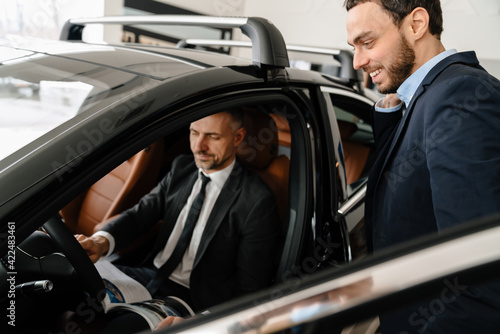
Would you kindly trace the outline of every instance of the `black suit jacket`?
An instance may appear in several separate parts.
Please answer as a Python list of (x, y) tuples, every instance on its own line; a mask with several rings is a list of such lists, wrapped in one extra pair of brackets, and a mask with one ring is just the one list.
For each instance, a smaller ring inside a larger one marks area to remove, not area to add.
[[(249, 293), (270, 285), (275, 273), (280, 243), (281, 227), (274, 195), (267, 185), (261, 180), (259, 176), (242, 165), (237, 161), (215, 204), (204, 231), (195, 259), (190, 279), (190, 289), (195, 308), (200, 310), (244, 294)], [(150, 256), (154, 257), (163, 248), (190, 193), (199, 173), (192, 156), (181, 156), (174, 161), (171, 170), (159, 184), (135, 206), (102, 229), (114, 235), (117, 251), (148, 231), (158, 220), (164, 220), (159, 235), (154, 244)]]
[[(403, 116), (401, 111), (394, 113), (374, 113), (374, 127), (378, 153), (378, 158), (370, 174), (366, 204), (366, 221), (371, 250), (375, 251), (430, 233), (434, 233), (463, 222), (500, 211), (500, 82), (481, 68), (474, 52), (454, 54), (437, 64), (427, 75), (413, 97)], [(401, 311), (397, 316), (390, 319), (382, 318), (395, 326), (384, 328), (386, 333), (405, 331), (413, 332), (424, 327), (441, 333), (496, 332), (499, 328), (500, 289), (497, 283), (476, 291), (471, 287), (452, 303), (445, 305), (445, 311), (438, 314), (422, 315), (418, 307)], [(429, 302), (421, 306), (429, 310)]]

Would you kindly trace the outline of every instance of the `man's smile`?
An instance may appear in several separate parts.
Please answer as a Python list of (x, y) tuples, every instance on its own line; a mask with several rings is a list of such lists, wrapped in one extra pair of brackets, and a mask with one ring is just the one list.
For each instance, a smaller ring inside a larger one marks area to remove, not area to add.
[(378, 68), (380, 69), (374, 70), (376, 71), (369, 72), (370, 77), (374, 78), (375, 77), (382, 72), (382, 69)]

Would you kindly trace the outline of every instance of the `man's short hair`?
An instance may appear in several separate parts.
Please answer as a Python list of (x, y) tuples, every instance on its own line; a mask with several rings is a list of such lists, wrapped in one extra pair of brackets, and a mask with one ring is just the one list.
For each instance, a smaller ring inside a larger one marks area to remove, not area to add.
[(392, 18), (394, 23), (400, 28), (405, 17), (412, 12), (415, 8), (420, 7), (424, 8), (429, 13), (429, 29), (430, 33), (440, 39), (443, 28), (443, 20), (440, 0), (345, 0), (344, 5), (348, 11), (357, 5), (368, 2), (373, 2), (381, 6), (383, 10), (389, 14)]
[(236, 130), (244, 126), (244, 114), (242, 109), (240, 108), (232, 108), (224, 111), (230, 114), (232, 123), (236, 125), (235, 126), (234, 130)]

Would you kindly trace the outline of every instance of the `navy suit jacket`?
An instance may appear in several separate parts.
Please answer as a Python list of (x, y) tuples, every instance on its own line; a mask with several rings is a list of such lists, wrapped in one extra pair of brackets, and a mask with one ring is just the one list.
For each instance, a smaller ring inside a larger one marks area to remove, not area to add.
[[(204, 231), (195, 259), (190, 279), (190, 292), (196, 309), (204, 309), (238, 296), (249, 293), (270, 285), (275, 273), (280, 243), (281, 225), (274, 195), (268, 186), (261, 180), (259, 176), (242, 165), (237, 161), (215, 204)], [(192, 156), (181, 156), (174, 161), (171, 170), (159, 184), (135, 206), (102, 229), (114, 235), (117, 251), (150, 229), (159, 219), (164, 221), (150, 254), (150, 259), (155, 256), (164, 246), (189, 195), (198, 176), (198, 170)]]
[[(366, 222), (370, 249), (376, 251), (426, 234), (433, 233), (469, 220), (489, 215), (500, 211), (500, 82), (485, 71), (479, 64), (474, 52), (454, 54), (437, 64), (427, 75), (413, 97), (405, 112), (387, 113), (374, 112), (374, 133), (377, 146), (378, 158), (370, 174), (366, 202)], [(425, 322), (426, 328), (439, 328), (442, 333), (468, 333), (467, 326), (460, 325), (455, 328), (440, 326), (449, 322), (440, 320), (451, 319), (454, 307), (461, 311), (460, 317), (465, 317), (471, 326), (482, 321), (491, 323), (490, 319), (479, 316), (475, 321), (470, 320), (474, 304), (463, 297), (447, 307), (447, 311)], [(421, 329), (411, 312), (397, 317), (405, 323), (408, 331)], [(492, 290), (483, 290), (485, 300), (491, 299), (489, 295), (496, 296), (492, 303), (497, 309), (500, 302), (498, 284), (493, 284)], [(482, 312), (492, 317), (484, 308), (478, 307), (475, 315)], [(385, 331), (399, 333), (403, 328), (393, 328)], [(499, 320), (495, 320), (496, 329), (500, 332)], [(470, 332), (487, 333), (476, 328)], [(460, 301), (466, 304), (465, 309), (460, 309)], [(500, 313), (493, 313), (496, 319), (500, 319)]]

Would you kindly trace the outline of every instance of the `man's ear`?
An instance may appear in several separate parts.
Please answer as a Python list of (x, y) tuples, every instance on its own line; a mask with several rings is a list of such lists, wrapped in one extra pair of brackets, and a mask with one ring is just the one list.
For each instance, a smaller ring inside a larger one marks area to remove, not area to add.
[(236, 132), (234, 138), (234, 147), (236, 147), (242, 142), (245, 137), (246, 133), (246, 129), (244, 127), (240, 127)]
[(411, 37), (415, 41), (421, 39), (429, 30), (429, 15), (426, 9), (421, 7), (417, 7), (410, 13), (406, 19)]

